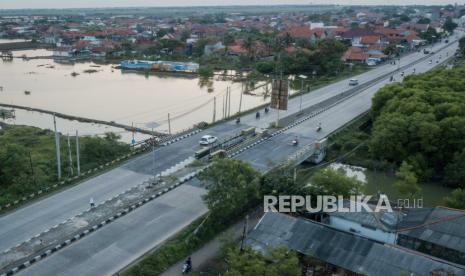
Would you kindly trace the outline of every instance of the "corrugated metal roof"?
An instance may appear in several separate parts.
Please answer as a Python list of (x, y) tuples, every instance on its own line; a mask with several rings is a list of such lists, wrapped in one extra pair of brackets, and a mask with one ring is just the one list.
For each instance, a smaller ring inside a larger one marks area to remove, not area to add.
[(465, 212), (463, 211), (450, 209), (442, 207), (438, 207), (434, 208), (410, 209), (399, 225), (399, 229), (400, 234), (439, 245), (448, 248), (461, 252), (465, 252)]
[(393, 245), (387, 245), (355, 235), (337, 230), (325, 225), (303, 219), (277, 213), (267, 213), (254, 231), (250, 233), (246, 243), (256, 250), (266, 252), (269, 246), (285, 246), (295, 251), (312, 256), (324, 261), (357, 273), (362, 273), (366, 275), (399, 275), (403, 273), (413, 273), (417, 275), (428, 275), (432, 270), (443, 269), (452, 273), (465, 276), (465, 267), (451, 263), (426, 255)]

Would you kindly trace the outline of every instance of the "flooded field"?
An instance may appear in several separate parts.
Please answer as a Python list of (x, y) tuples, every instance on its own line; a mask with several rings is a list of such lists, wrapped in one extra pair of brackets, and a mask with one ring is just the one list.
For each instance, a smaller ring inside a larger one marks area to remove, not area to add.
[[(124, 72), (115, 68), (115, 64), (99, 64), (92, 62), (82, 62), (76, 63), (55, 61), (51, 59), (15, 59), (0, 61), (0, 86), (4, 89), (0, 90), (0, 103), (39, 108), (72, 115), (120, 123), (149, 129), (155, 126), (157, 131), (168, 132), (168, 112), (170, 115), (172, 132), (188, 128), (201, 121), (211, 122), (213, 118), (214, 103), (216, 98), (216, 119), (222, 119), (222, 110), (227, 88), (231, 86), (231, 114), (238, 112), (243, 84), (218, 77), (206, 82), (193, 75), (151, 74)], [(52, 121), (31, 112), (17, 112), (17, 117), (13, 123), (49, 128), (53, 126)], [(243, 94), (241, 110), (249, 109), (269, 101), (265, 94), (265, 88), (260, 88), (251, 93)], [(14, 51), (15, 56), (25, 55), (29, 57), (50, 56), (52, 52), (45, 50), (32, 50), (28, 51)], [(82, 132), (100, 134), (103, 129), (92, 126), (86, 126), (87, 130), (83, 129)], [(61, 127), (67, 130), (76, 127), (76, 123), (63, 121)]]

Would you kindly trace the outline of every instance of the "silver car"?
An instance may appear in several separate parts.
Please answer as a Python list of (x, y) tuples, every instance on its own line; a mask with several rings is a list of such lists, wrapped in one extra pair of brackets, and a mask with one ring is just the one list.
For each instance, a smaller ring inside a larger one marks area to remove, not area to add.
[(199, 144), (205, 146), (212, 144), (218, 141), (218, 138), (214, 136), (209, 135), (205, 135), (200, 139)]

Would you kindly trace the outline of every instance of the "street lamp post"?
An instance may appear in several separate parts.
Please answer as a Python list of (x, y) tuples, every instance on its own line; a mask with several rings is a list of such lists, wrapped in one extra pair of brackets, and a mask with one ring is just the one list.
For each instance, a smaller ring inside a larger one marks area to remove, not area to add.
[(301, 78), (300, 100), (300, 104), (299, 113), (303, 112), (302, 111), (303, 94), (304, 90), (304, 80), (307, 79), (307, 76), (303, 75), (299, 75), (300, 80)]

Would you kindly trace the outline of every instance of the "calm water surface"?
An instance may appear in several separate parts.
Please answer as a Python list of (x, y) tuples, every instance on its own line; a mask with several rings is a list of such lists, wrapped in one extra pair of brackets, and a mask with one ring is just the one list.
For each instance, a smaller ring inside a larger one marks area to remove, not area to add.
[[(338, 163), (333, 163), (329, 166), (335, 169), (340, 169), (344, 170), (345, 174), (351, 177), (355, 176), (359, 180), (365, 183), (365, 193), (369, 195), (375, 195), (379, 192), (386, 194), (392, 201), (396, 201), (399, 198), (406, 198), (400, 195), (394, 186), (395, 179), (394, 175), (390, 175), (383, 172), (377, 172), (368, 170), (364, 168)], [(431, 207), (443, 205), (443, 198), (450, 195), (453, 189), (441, 186), (440, 184), (434, 183), (421, 183), (420, 186), (422, 190), (416, 198), (423, 198), (424, 206)]]

